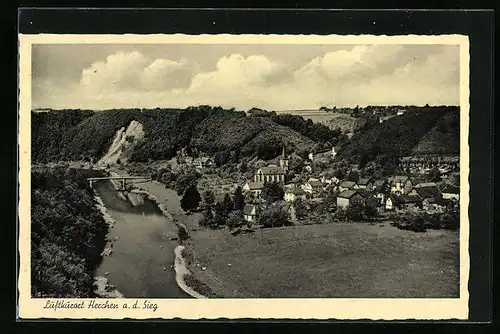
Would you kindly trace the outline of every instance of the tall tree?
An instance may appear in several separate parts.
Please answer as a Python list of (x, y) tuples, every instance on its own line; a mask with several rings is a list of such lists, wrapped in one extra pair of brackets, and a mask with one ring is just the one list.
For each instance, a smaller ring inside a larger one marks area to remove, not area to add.
[(234, 206), (233, 201), (228, 193), (227, 192), (224, 196), (224, 198), (222, 204), (225, 214), (226, 215), (228, 215), (232, 210), (233, 212)]
[(267, 201), (271, 203), (278, 201), (282, 199), (283, 199), (284, 194), (284, 190), (283, 189), (278, 183), (274, 182), (268, 182), (264, 184), (262, 191), (262, 198)]
[(432, 182), (439, 182), (441, 179), (441, 173), (437, 167), (435, 167), (429, 171), (429, 180)]
[(185, 190), (182, 198), (180, 202), (181, 206), (182, 209), (186, 211), (192, 210), (198, 207), (199, 204), (201, 200), (201, 197), (198, 191), (194, 185), (189, 185)]
[(351, 171), (348, 176), (347, 179), (349, 181), (358, 182), (359, 178), (359, 174), (355, 171)]
[(215, 197), (213, 192), (210, 190), (205, 190), (203, 193), (203, 200), (204, 206), (205, 208), (209, 208), (214, 205), (215, 201)]
[(243, 208), (245, 204), (245, 197), (243, 194), (242, 187), (240, 186), (238, 186), (235, 190), (233, 197), (233, 199), (234, 209), (239, 211), (243, 210)]

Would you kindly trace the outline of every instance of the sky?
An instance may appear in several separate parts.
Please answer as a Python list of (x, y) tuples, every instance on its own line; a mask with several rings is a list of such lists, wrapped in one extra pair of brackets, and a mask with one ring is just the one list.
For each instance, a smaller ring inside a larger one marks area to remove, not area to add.
[(98, 110), (116, 108), (152, 108), (161, 107), (182, 108), (198, 105), (208, 105), (245, 110), (255, 107), (272, 110), (317, 109), (322, 106), (333, 107), (379, 105), (459, 105), (460, 67), (458, 45), (373, 45), (226, 44), (34, 44), (32, 50), (32, 108), (73, 108)]

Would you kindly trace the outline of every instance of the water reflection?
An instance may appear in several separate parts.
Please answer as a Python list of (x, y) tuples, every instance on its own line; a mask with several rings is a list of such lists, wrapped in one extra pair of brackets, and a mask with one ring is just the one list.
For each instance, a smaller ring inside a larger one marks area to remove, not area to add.
[(175, 256), (173, 250), (177, 243), (170, 241), (170, 237), (176, 236), (177, 231), (175, 225), (164, 216), (154, 202), (144, 198), (142, 204), (135, 206), (119, 197), (118, 193), (109, 181), (98, 181), (94, 186), (105, 205), (108, 212), (116, 223), (110, 230), (107, 238), (112, 241), (112, 256), (105, 256), (97, 272), (97, 276), (107, 276), (110, 284), (114, 284), (125, 297), (134, 298), (189, 298), (176, 284), (173, 266)]

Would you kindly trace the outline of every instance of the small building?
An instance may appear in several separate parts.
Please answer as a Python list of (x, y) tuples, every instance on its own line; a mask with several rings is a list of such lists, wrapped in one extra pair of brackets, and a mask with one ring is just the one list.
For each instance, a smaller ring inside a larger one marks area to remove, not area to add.
[(339, 186), (339, 191), (342, 192), (346, 190), (350, 190), (355, 189), (356, 185), (356, 183), (352, 181), (342, 181)]
[(199, 157), (201, 158), (194, 159), (192, 163), (197, 169), (200, 169), (211, 168), (215, 166), (215, 163), (212, 158), (208, 157)]
[(429, 211), (436, 211), (440, 212), (444, 211), (451, 201), (452, 200), (442, 198), (438, 199), (430, 198), (428, 198), (423, 200), (422, 206), (424, 210)]
[(247, 193), (250, 193), (253, 197), (257, 198), (261, 198), (262, 192), (262, 191), (264, 184), (263, 182), (257, 182), (247, 181), (243, 187), (242, 188), (243, 191)]
[(287, 202), (294, 202), (298, 199), (305, 199), (306, 197), (306, 193), (302, 188), (296, 187), (288, 187), (285, 189), (284, 196), (284, 200)]
[(244, 218), (247, 222), (251, 222), (254, 223), (257, 221), (260, 210), (258, 206), (253, 204), (246, 204), (243, 209)]
[(422, 201), (423, 203), (422, 197), (404, 194), (402, 195), (392, 197), (393, 204), (395, 204), (401, 209), (405, 210), (422, 208)]
[(444, 183), (439, 186), (439, 189), (443, 199), (452, 199), (459, 200), (460, 192), (460, 188), (454, 185), (448, 183)]
[(302, 189), (307, 193), (312, 194), (316, 194), (323, 189), (323, 185), (321, 181), (319, 179), (311, 178), (303, 185), (302, 184)]
[(373, 193), (375, 198), (379, 199), (381, 204), (385, 203), (385, 181), (383, 180), (377, 180), (373, 182)]
[(254, 176), (254, 182), (273, 182), (284, 183), (285, 179), (285, 172), (281, 166), (271, 165), (270, 165), (266, 167), (262, 167), (257, 170)]
[(357, 183), (358, 188), (361, 189), (370, 189), (370, 191), (373, 187), (373, 183), (371, 179), (369, 178), (360, 178)]
[(340, 208), (346, 208), (354, 202), (357, 201), (363, 201), (363, 197), (360, 193), (355, 190), (350, 189), (348, 190), (343, 191), (337, 195), (337, 207)]
[(389, 179), (391, 188), (391, 193), (398, 195), (404, 194), (408, 194), (411, 190), (413, 186), (412, 187), (412, 182), (409, 178), (408, 176), (395, 176)]
[(393, 200), (389, 195), (385, 201), (385, 210), (390, 211), (394, 210), (394, 204)]
[(442, 197), (441, 193), (435, 183), (418, 183), (408, 194), (411, 196), (417, 196), (421, 198), (422, 200), (429, 199), (435, 199), (433, 200), (441, 199)]

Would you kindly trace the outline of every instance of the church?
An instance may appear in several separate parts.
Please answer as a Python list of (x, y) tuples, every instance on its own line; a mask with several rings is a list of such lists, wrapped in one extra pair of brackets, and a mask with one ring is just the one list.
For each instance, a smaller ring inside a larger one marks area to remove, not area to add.
[(288, 172), (288, 165), (289, 161), (285, 154), (285, 150), (283, 147), (283, 151), (279, 161), (279, 166), (275, 165), (267, 165), (269, 166), (259, 168), (256, 172), (254, 176), (254, 182), (272, 182), (285, 183), (285, 177)]

